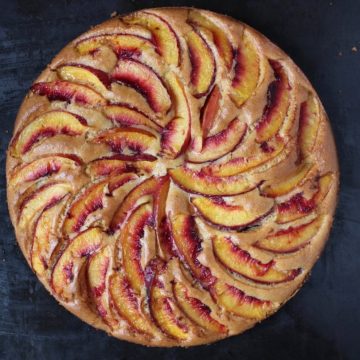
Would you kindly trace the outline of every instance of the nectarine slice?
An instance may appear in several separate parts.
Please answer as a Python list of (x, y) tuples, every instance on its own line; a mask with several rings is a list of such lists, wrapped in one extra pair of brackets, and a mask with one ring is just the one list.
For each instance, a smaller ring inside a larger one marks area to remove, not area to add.
[(99, 209), (103, 209), (103, 198), (107, 184), (107, 181), (102, 181), (88, 187), (71, 205), (67, 213), (63, 226), (63, 232), (66, 234), (70, 234), (75, 232), (79, 232), (84, 224), (89, 215)]
[(190, 200), (202, 217), (209, 222), (221, 228), (228, 229), (234, 229), (238, 230), (252, 225), (260, 221), (268, 215), (272, 210), (274, 205), (273, 201), (268, 201), (264, 199), (266, 205), (259, 209), (254, 208), (252, 209), (247, 209), (241, 205), (233, 205), (227, 204), (223, 199), (213, 199), (205, 197), (195, 197)]
[(309, 214), (318, 206), (328, 193), (331, 187), (334, 177), (332, 173), (328, 173), (318, 178), (318, 189), (316, 193), (310, 199), (306, 199), (301, 192), (298, 193), (292, 196), (290, 199), (278, 204), (276, 209), (277, 213), (276, 222), (281, 224), (296, 220)]
[(130, 128), (113, 128), (111, 129), (102, 131), (97, 135), (88, 141), (97, 144), (105, 144), (109, 146), (113, 152), (117, 152), (122, 153), (126, 148), (134, 152), (138, 152), (142, 153), (156, 146), (157, 140), (156, 136), (150, 132), (142, 129)]
[(261, 118), (256, 126), (257, 136), (256, 140), (260, 143), (267, 141), (278, 133), (287, 115), (290, 104), (290, 94), (291, 88), (287, 74), (282, 64), (274, 60), (268, 60), (274, 72), (275, 80), (269, 85), (268, 92), (268, 100)]
[(310, 163), (303, 163), (294, 171), (286, 177), (281, 180), (281, 181), (267, 185), (266, 182), (261, 188), (261, 193), (266, 196), (274, 198), (284, 195), (288, 193), (298, 186), (302, 184), (306, 179), (309, 173), (314, 167), (314, 165)]
[(35, 190), (23, 199), (21, 201), (19, 205), (18, 225), (20, 229), (24, 229), (33, 218), (46, 208), (48, 208), (59, 201), (72, 191), (72, 187), (70, 183), (58, 182), (52, 182), (50, 183), (46, 183)]
[(213, 196), (227, 196), (239, 194), (247, 192), (253, 189), (257, 186), (257, 182), (244, 177), (233, 177), (221, 178), (202, 173), (204, 172), (192, 170), (184, 165), (180, 167), (169, 170), (169, 174), (174, 182), (180, 187), (189, 192), (194, 193)]
[(181, 260), (189, 267), (194, 277), (199, 280), (202, 285), (207, 289), (215, 280), (214, 276), (212, 276), (210, 269), (199, 262), (197, 258), (202, 249), (201, 244), (201, 240), (198, 234), (194, 218), (190, 215), (186, 214), (177, 214), (170, 217), (171, 230), (172, 236)]
[(86, 171), (91, 177), (107, 176), (114, 173), (137, 172), (143, 172), (150, 173), (153, 169), (155, 165), (154, 160), (155, 162), (156, 158), (150, 155), (142, 154), (135, 155), (115, 154), (116, 155), (108, 156), (96, 159), (88, 163)]
[(184, 151), (190, 139), (190, 135), (191, 115), (189, 106), (183, 83), (180, 80), (174, 72), (169, 72), (164, 76), (169, 87), (175, 106), (175, 116), (166, 126), (162, 131), (161, 144), (162, 153), (170, 158), (176, 158)]
[(250, 319), (261, 320), (268, 316), (272, 312), (275, 310), (274, 304), (269, 301), (260, 299), (247, 295), (241, 290), (231, 285), (225, 283), (221, 281), (217, 281), (213, 288), (212, 292), (217, 301), (219, 305), (223, 307), (228, 311), (232, 313), (241, 317)]
[(202, 109), (201, 110), (201, 120), (202, 132), (203, 138), (206, 138), (213, 126), (220, 107), (221, 93), (219, 87), (216, 85), (214, 85), (213, 89), (208, 96)]
[(192, 68), (191, 71), (191, 83), (194, 88), (193, 95), (198, 98), (199, 98), (207, 94), (215, 80), (216, 70), (216, 66), (215, 59), (213, 53), (211, 49), (202, 36), (199, 32), (193, 30), (189, 32), (185, 36), (187, 43)]
[(115, 174), (111, 175), (108, 179), (108, 194), (111, 195), (116, 190), (122, 186), (130, 181), (137, 179), (138, 177), (136, 174), (132, 173), (124, 173), (122, 174)]
[(89, 87), (85, 85), (74, 83), (67, 81), (56, 80), (52, 82), (43, 82), (35, 83), (31, 88), (32, 92), (38, 95), (47, 97), (49, 101), (64, 101), (69, 103), (74, 102), (81, 105), (93, 107), (98, 106), (102, 106), (106, 105), (107, 101), (100, 94)]
[(43, 156), (29, 163), (26, 163), (20, 166), (15, 168), (11, 174), (9, 180), (9, 184), (11, 187), (15, 187), (23, 183), (27, 183), (35, 181), (43, 177), (47, 177), (60, 172), (65, 171), (70, 171), (76, 169), (80, 167), (82, 163), (81, 159), (75, 155), (59, 154), (52, 154)]
[(176, 66), (180, 64), (180, 52), (179, 41), (175, 32), (166, 20), (160, 16), (156, 14), (146, 11), (140, 11), (133, 14), (129, 15), (124, 18), (124, 21), (129, 24), (142, 26), (149, 30), (152, 34), (152, 40), (155, 45), (158, 52), (163, 58), (166, 63)]
[(110, 231), (114, 232), (119, 229), (120, 229), (126, 219), (130, 213), (135, 207), (137, 203), (141, 198), (145, 196), (152, 195), (156, 192), (159, 187), (159, 178), (152, 177), (145, 180), (129, 192), (115, 212), (115, 213), (110, 224)]
[(315, 145), (316, 140), (320, 122), (320, 106), (318, 101), (314, 95), (310, 94), (307, 100), (301, 104), (299, 121), (298, 138), (298, 143), (300, 155), (302, 159), (310, 155)]
[(295, 227), (291, 226), (286, 229), (280, 230), (273, 234), (268, 235), (267, 237), (258, 241), (255, 245), (257, 247), (271, 252), (278, 253), (290, 253), (298, 250), (304, 247), (309, 244), (311, 240), (318, 232), (323, 223), (324, 218), (321, 215), (308, 223), (300, 225)]
[(103, 71), (86, 65), (80, 64), (64, 64), (57, 68), (57, 72), (60, 78), (63, 80), (80, 84), (85, 85), (91, 88), (97, 92), (101, 94), (107, 91), (111, 84), (108, 74)]
[(88, 284), (90, 293), (98, 313), (105, 323), (109, 325), (113, 330), (118, 324), (118, 322), (112, 313), (110, 305), (108, 282), (108, 276), (111, 270), (112, 262), (112, 251), (110, 246), (105, 246), (96, 253), (91, 256), (88, 262), (87, 273)]
[(66, 111), (58, 110), (53, 110), (40, 115), (17, 132), (12, 142), (10, 150), (12, 156), (19, 157), (30, 151), (34, 146), (39, 144), (41, 140), (58, 135), (78, 136), (84, 134), (88, 129), (86, 122), (82, 117)]
[(257, 259), (252, 257), (249, 253), (233, 243), (230, 237), (224, 236), (214, 236), (212, 239), (214, 252), (216, 256), (224, 266), (232, 271), (256, 282), (271, 284), (284, 282), (293, 280), (301, 271), (301, 269), (295, 269), (283, 271), (276, 269), (276, 262), (272, 260), (266, 263), (263, 263)]
[(235, 55), (235, 64), (234, 77), (232, 81), (232, 86), (230, 96), (235, 105), (238, 107), (242, 106), (252, 95), (256, 89), (259, 81), (260, 73), (260, 62), (258, 53), (255, 46), (251, 41), (245, 31)]
[(218, 26), (198, 11), (194, 10), (190, 10), (188, 17), (187, 22), (196, 27), (200, 27), (205, 29), (211, 32), (215, 46), (216, 46), (220, 56), (223, 59), (228, 70), (230, 70), (232, 66), (233, 60), (233, 48), (225, 32)]
[(170, 185), (170, 181), (168, 176), (163, 176), (159, 182), (159, 187), (157, 191), (154, 195), (154, 218), (157, 240), (158, 251), (160, 256), (167, 260), (173, 256), (174, 254), (170, 232), (169, 226), (166, 214), (166, 202)]
[(171, 100), (169, 94), (160, 77), (151, 67), (140, 62), (138, 60), (126, 58), (123, 58), (118, 61), (117, 65), (111, 74), (112, 81), (118, 81), (126, 85), (131, 87), (142, 95), (147, 101), (152, 110), (157, 113), (165, 113), (171, 108)]
[(127, 126), (143, 126), (151, 128), (158, 131), (162, 128), (157, 124), (145, 114), (139, 110), (127, 104), (115, 104), (111, 105), (104, 106), (102, 110), (106, 117), (113, 121), (114, 123), (124, 127)]
[(152, 315), (160, 328), (170, 337), (180, 340), (184, 340), (188, 339), (190, 330), (189, 324), (178, 307), (177, 307), (172, 299), (165, 289), (163, 282), (159, 279), (158, 274), (156, 274), (150, 289), (150, 306)]
[(236, 118), (228, 124), (227, 128), (216, 134), (205, 139), (202, 147), (201, 152), (187, 152), (186, 157), (189, 162), (198, 163), (215, 160), (221, 157), (230, 152), (240, 144), (246, 133), (247, 129), (247, 124), (239, 118)]
[(227, 327), (216, 320), (211, 316), (211, 309), (199, 299), (194, 297), (190, 296), (187, 288), (184, 284), (180, 282), (176, 282), (173, 286), (173, 291), (178, 304), (181, 310), (195, 323), (206, 330), (212, 332), (226, 334), (228, 330)]
[(74, 285), (77, 280), (80, 269), (88, 257), (98, 250), (102, 245), (104, 236), (102, 232), (99, 228), (90, 228), (76, 236), (65, 249), (57, 261), (53, 269), (51, 280), (51, 285), (53, 290), (59, 297), (65, 301), (70, 301), (73, 297), (75, 293)]
[(140, 294), (144, 288), (145, 284), (144, 271), (141, 264), (141, 248), (142, 250), (141, 242), (144, 232), (144, 227), (153, 223), (153, 213), (152, 206), (148, 203), (139, 206), (132, 212), (125, 224), (120, 233), (119, 240), (122, 251), (122, 263), (129, 282), (135, 293)]
[(31, 265), (36, 274), (40, 276), (43, 276), (49, 267), (49, 261), (53, 250), (57, 243), (55, 236), (56, 236), (57, 231), (56, 227), (59, 213), (62, 205), (64, 205), (62, 201), (64, 198), (44, 209), (34, 225), (33, 240), (30, 253)]
[(124, 318), (135, 330), (141, 333), (149, 335), (153, 335), (157, 330), (154, 326), (149, 320), (142, 312), (140, 300), (139, 300), (131, 287), (129, 282), (125, 276), (119, 273), (114, 273), (110, 278), (110, 289), (111, 297), (114, 303), (116, 309), (120, 316)]
[(80, 40), (76, 45), (77, 51), (82, 55), (91, 54), (98, 50), (102, 46), (109, 46), (114, 52), (118, 57), (131, 56), (139, 56), (143, 51), (147, 51), (155, 48), (149, 39), (139, 35), (134, 34), (118, 33), (113, 34), (106, 34), (94, 36)]
[(211, 164), (203, 168), (203, 172), (207, 174), (215, 176), (224, 177), (230, 176), (237, 175), (263, 165), (279, 156), (285, 148), (285, 142), (281, 139), (276, 139), (274, 143), (274, 147), (270, 147), (270, 151), (264, 151), (260, 148), (258, 153), (251, 155), (247, 157), (235, 157), (223, 163)]

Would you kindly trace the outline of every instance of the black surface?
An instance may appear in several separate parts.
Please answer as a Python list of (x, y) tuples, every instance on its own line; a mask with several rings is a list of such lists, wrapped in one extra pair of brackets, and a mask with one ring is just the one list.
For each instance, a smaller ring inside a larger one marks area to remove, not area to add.
[[(359, 285), (360, 263), (360, 169), (360, 0), (348, 1), (229, 1), (225, 0), (189, 1), (70, 1), (0, 0), (0, 88), (1, 110), (0, 131), (1, 159), (0, 215), (2, 220), (0, 242), (0, 359), (47, 359), (232, 359), (327, 359), (360, 359), (360, 289)], [(243, 335), (228, 339), (216, 344), (188, 349), (150, 349), (113, 339), (85, 324), (67, 312), (47, 293), (28, 267), (16, 243), (6, 207), (5, 154), (17, 110), (31, 83), (42, 69), (65, 44), (90, 27), (107, 19), (113, 11), (123, 13), (143, 7), (189, 5), (225, 13), (243, 21), (261, 31), (288, 53), (303, 70), (317, 90), (329, 114), (337, 142), (342, 174), (340, 200), (330, 240), (310, 279), (297, 296), (277, 314)], [(351, 51), (355, 45), (359, 52)]]

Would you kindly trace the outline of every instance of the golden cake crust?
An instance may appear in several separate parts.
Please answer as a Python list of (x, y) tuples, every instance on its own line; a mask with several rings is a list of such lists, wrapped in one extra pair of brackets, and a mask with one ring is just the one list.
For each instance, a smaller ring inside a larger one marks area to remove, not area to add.
[[(274, 312), (299, 290), (319, 256), (329, 235), (337, 198), (339, 175), (335, 145), (327, 115), (314, 89), (302, 72), (283, 51), (249, 26), (225, 16), (206, 11), (186, 8), (157, 8), (110, 19), (86, 32), (65, 47), (39, 76), (20, 107), (7, 157), (7, 192), (9, 211), (19, 245), (28, 262), (44, 285), (60, 304), (89, 324), (121, 339), (150, 346), (189, 346), (208, 343), (243, 332)], [(119, 151), (130, 157), (136, 152), (150, 155), (111, 175), (100, 172), (96, 159), (112, 156)], [(117, 209), (125, 203), (126, 196), (144, 183), (144, 191), (123, 217)], [(62, 99), (53, 91), (35, 84), (60, 80)], [(111, 43), (111, 34), (133, 34), (134, 38)], [(61, 88), (66, 83), (83, 84), (81, 89)], [(38, 159), (38, 173), (33, 173), (29, 164)], [(42, 247), (48, 246), (45, 259), (36, 252)], [(134, 105), (136, 114), (119, 115), (119, 111), (134, 111)], [(122, 137), (121, 143), (114, 144), (114, 136)], [(42, 205), (32, 201), (44, 196)], [(131, 314), (121, 307), (134, 307)], [(89, 38), (98, 41), (84, 46)], [(87, 195), (87, 205), (80, 202)]]

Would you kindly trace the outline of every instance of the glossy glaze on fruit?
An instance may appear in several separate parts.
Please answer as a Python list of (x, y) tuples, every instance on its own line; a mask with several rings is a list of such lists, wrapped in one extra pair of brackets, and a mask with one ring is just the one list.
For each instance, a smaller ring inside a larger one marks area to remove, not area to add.
[(276, 311), (299, 289), (319, 256), (328, 236), (334, 212), (339, 178), (335, 147), (329, 123), (316, 92), (302, 73), (284, 53), (263, 36), (248, 26), (224, 16), (201, 10), (182, 8), (146, 10), (115, 18), (93, 28), (65, 47), (33, 84), (20, 109), (7, 156), (8, 204), (18, 242), (29, 264), (45, 286), (60, 303), (80, 318), (118, 338), (150, 346), (189, 346), (211, 342), (243, 332)]

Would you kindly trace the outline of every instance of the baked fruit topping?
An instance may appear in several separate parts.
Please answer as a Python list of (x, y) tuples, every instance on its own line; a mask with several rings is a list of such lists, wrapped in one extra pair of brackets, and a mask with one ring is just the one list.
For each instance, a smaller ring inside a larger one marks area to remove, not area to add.
[(57, 301), (86, 322), (118, 338), (150, 346), (189, 346), (208, 343), (243, 332), (279, 309), (298, 289), (306, 278), (324, 246), (334, 214), (339, 174), (332, 134), (325, 112), (315, 91), (302, 73), (282, 51), (247, 25), (208, 11), (183, 8), (145, 10), (114, 18), (92, 29), (68, 45), (33, 84), (19, 112), (7, 157), (7, 189), (9, 209), (19, 244), (34, 272)]

